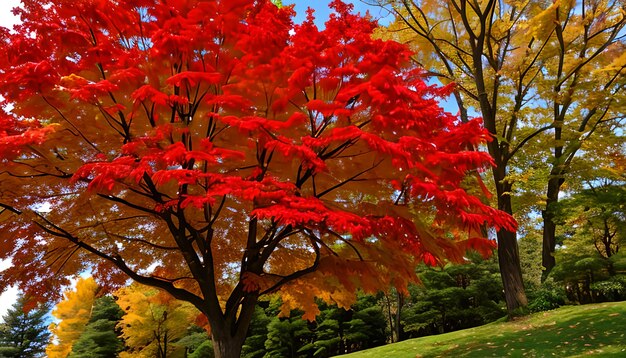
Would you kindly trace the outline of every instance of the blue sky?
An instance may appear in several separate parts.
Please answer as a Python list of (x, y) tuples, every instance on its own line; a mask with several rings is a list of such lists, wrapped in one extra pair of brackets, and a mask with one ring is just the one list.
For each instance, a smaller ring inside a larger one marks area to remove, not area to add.
[[(314, 9), (318, 26), (322, 25), (324, 21), (328, 18), (330, 11), (328, 4), (331, 0), (283, 0), (283, 5), (288, 5), (295, 4), (295, 10), (297, 14), (295, 21), (300, 22), (306, 17), (306, 10), (309, 6)], [(359, 0), (343, 0), (347, 3), (350, 3), (354, 5), (354, 11), (359, 12), (364, 15), (368, 9), (370, 13), (374, 18), (379, 19), (386, 17), (388, 12), (377, 7), (367, 5), (363, 2)], [(373, 0), (365, 0), (368, 2), (373, 2)]]
[[(305, 17), (307, 7), (312, 7), (316, 12), (316, 16), (318, 21), (318, 25), (322, 25), (324, 21), (328, 18), (330, 11), (328, 7), (329, 0), (283, 0), (284, 5), (288, 5), (295, 4), (295, 9), (297, 13), (296, 22), (301, 22)], [(18, 5), (20, 0), (0, 0), (0, 25), (6, 26), (10, 26), (15, 23), (16, 19), (10, 14), (10, 9)], [(388, 13), (380, 8), (367, 5), (363, 2), (359, 0), (344, 0), (345, 2), (353, 4), (356, 12), (360, 12), (363, 14), (369, 10), (372, 15), (377, 19), (384, 18)], [(374, 0), (365, 0), (369, 2)]]

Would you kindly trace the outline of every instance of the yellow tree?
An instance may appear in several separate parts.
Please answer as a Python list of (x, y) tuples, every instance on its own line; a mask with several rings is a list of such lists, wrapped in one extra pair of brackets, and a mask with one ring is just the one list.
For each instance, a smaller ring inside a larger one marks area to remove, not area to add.
[(117, 290), (116, 296), (118, 305), (126, 312), (118, 324), (129, 350), (121, 353), (120, 357), (124, 358), (139, 357), (153, 357), (164, 358), (174, 353), (184, 351), (185, 347), (177, 347), (175, 342), (185, 335), (194, 320), (200, 313), (189, 303), (177, 300), (157, 289), (137, 284)]
[(552, 119), (550, 154), (548, 161), (550, 166), (545, 195), (546, 203), (542, 211), (543, 221), (543, 239), (542, 262), (545, 278), (555, 265), (556, 227), (554, 212), (560, 193), (575, 160), (588, 151), (590, 145), (608, 148), (608, 141), (614, 126), (626, 117), (624, 90), (626, 83), (626, 45), (623, 32), (626, 21), (626, 5), (623, 0), (613, 1), (587, 1), (578, 2), (558, 1), (540, 13), (541, 19), (529, 23), (531, 29), (537, 28), (552, 34), (543, 40), (544, 51), (538, 54), (544, 66), (538, 78), (537, 93), (541, 99), (538, 103), (543, 110), (544, 117)]
[(50, 342), (46, 349), (46, 356), (50, 358), (65, 358), (71, 353), (73, 345), (83, 332), (90, 318), (98, 286), (92, 277), (79, 279), (74, 290), (69, 290), (64, 293), (64, 299), (57, 304), (52, 314), (59, 322), (50, 324), (50, 330), (52, 334)]
[[(623, 117), (623, 102), (615, 99), (624, 84), (623, 41), (619, 34), (624, 26), (623, 1), (585, 1), (577, 5), (572, 1), (555, 1), (550, 3), (532, 0), (519, 1), (473, 0), (419, 1), (401, 0), (378, 2), (394, 12), (397, 18), (385, 35), (410, 44), (417, 51), (412, 58), (443, 83), (455, 82), (453, 94), (462, 120), (468, 120), (472, 112), (482, 117), (486, 128), (493, 137), (487, 148), (497, 164), (492, 170), (497, 207), (509, 213), (515, 213), (512, 197), (515, 181), (522, 171), (517, 165), (527, 153), (552, 166), (542, 181), (549, 205), (558, 199), (558, 193), (570, 165), (576, 157), (582, 141), (587, 140), (606, 123)], [(499, 259), (509, 313), (527, 303), (521, 274), (516, 232), (502, 231), (498, 232)], [(550, 210), (543, 209), (545, 224), (543, 262), (547, 272), (554, 264), (554, 229)], [(593, 96), (583, 95), (587, 91), (593, 91)]]

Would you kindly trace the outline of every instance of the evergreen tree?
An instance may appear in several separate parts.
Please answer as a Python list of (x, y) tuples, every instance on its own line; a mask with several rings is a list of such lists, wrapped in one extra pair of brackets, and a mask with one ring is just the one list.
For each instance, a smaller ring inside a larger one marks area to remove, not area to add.
[(315, 341), (311, 344), (315, 348), (314, 357), (327, 357), (338, 354), (346, 353), (345, 346), (345, 335), (348, 328), (347, 323), (351, 316), (352, 312), (345, 310), (334, 305), (320, 304), (321, 312), (316, 319), (317, 325), (315, 332)]
[(242, 358), (262, 358), (265, 351), (265, 343), (268, 333), (268, 325), (271, 320), (264, 309), (260, 305), (256, 305), (253, 317), (248, 332), (246, 340), (243, 345), (242, 354)]
[(375, 296), (369, 295), (360, 295), (356, 304), (352, 306), (353, 315), (351, 320), (347, 322), (346, 339), (347, 352), (352, 352), (386, 344), (387, 338), (386, 329), (387, 323), (381, 308), (378, 304)]
[(190, 358), (214, 358), (214, 354), (213, 345), (211, 340), (206, 340), (195, 350), (187, 357)]
[(20, 295), (16, 303), (7, 312), (2, 318), (3, 322), (0, 326), (0, 357), (17, 357), (22, 358), (41, 357), (45, 351), (45, 347), (49, 338), (49, 334), (45, 317), (48, 311), (48, 307), (44, 306), (39, 306), (27, 312), (24, 310), (27, 300), (23, 295)]
[(375, 296), (360, 294), (355, 304), (351, 306), (350, 310), (346, 310), (335, 305), (320, 305), (321, 313), (316, 319), (315, 340), (311, 345), (315, 348), (314, 357), (328, 357), (352, 352), (385, 344), (387, 338), (386, 329), (387, 323)]
[(284, 318), (274, 317), (267, 326), (268, 331), (265, 346), (266, 352), (263, 358), (270, 358), (287, 357), (291, 358), (298, 357), (307, 357), (313, 348), (311, 344), (314, 338), (314, 334), (306, 320), (302, 320), (302, 311), (293, 310), (289, 318)]
[(119, 337), (121, 333), (116, 327), (118, 322), (124, 313), (111, 296), (105, 296), (97, 299), (94, 305), (90, 319), (85, 329), (79, 338), (74, 344), (69, 358), (103, 358), (116, 357), (123, 347), (123, 342)]
[(401, 313), (402, 339), (454, 331), (484, 324), (495, 320), (507, 314), (503, 309), (504, 301), (502, 285), (498, 277), (498, 264), (495, 258), (484, 260), (478, 255), (474, 253), (468, 253), (467, 257), (469, 261), (463, 265), (448, 265), (444, 268), (420, 267), (418, 274), (424, 285), (409, 287), (410, 294)]
[(188, 328), (186, 335), (176, 342), (176, 346), (184, 347), (185, 351), (183, 353), (185, 357), (194, 358), (212, 358), (214, 357), (212, 344), (210, 336), (204, 328), (194, 325), (193, 325)]

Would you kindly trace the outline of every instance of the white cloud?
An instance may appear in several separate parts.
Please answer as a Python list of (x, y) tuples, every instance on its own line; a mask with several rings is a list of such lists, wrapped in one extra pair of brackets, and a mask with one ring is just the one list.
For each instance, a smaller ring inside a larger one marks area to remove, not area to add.
[(0, 0), (0, 25), (11, 29), (13, 25), (19, 22), (19, 18), (13, 15), (11, 11), (14, 7), (20, 6), (20, 0)]
[[(0, 321), (2, 321), (1, 317), (6, 313), (9, 308), (16, 302), (17, 296), (19, 292), (17, 287), (12, 286), (1, 293), (0, 298)], [(8, 268), (12, 265), (10, 258), (9, 260), (0, 260), (0, 272)]]
[(17, 287), (11, 286), (5, 291), (0, 295), (0, 321), (3, 321), (2, 318), (11, 307), (16, 302), (19, 291)]

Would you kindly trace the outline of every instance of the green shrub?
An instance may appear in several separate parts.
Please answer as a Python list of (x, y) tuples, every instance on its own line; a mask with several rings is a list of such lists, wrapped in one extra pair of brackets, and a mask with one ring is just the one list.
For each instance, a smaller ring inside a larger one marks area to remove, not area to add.
[(608, 280), (601, 281), (591, 284), (590, 288), (598, 294), (602, 296), (603, 300), (610, 301), (618, 301), (623, 300), (626, 296), (626, 276), (622, 275), (618, 275), (609, 278)]
[(552, 286), (544, 286), (529, 293), (530, 299), (529, 303), (528, 308), (531, 312), (538, 312), (550, 310), (558, 308), (565, 304), (565, 300), (566, 298), (565, 294), (561, 288)]

